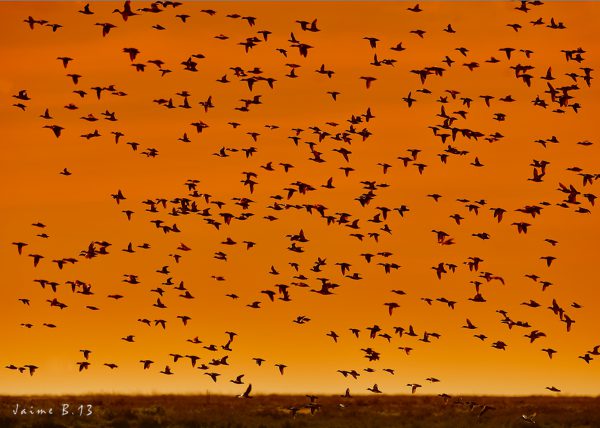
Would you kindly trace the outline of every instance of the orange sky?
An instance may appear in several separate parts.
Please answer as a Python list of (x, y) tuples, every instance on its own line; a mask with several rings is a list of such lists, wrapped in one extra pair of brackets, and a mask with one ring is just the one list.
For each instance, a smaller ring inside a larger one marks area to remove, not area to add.
[[(414, 3), (315, 2), (297, 3), (193, 3), (123, 19), (112, 11), (123, 3), (91, 3), (92, 16), (79, 13), (86, 3), (0, 3), (3, 70), (0, 79), (3, 145), (0, 161), (3, 191), (0, 254), (4, 269), (2, 325), (5, 331), (1, 365), (38, 365), (34, 376), (7, 369), (0, 371), (0, 393), (189, 392), (239, 393), (246, 387), (228, 382), (242, 373), (257, 393), (342, 393), (347, 386), (357, 395), (376, 383), (384, 393), (408, 393), (407, 383), (420, 383), (422, 394), (544, 394), (551, 385), (568, 394), (598, 394), (598, 362), (578, 359), (599, 344), (596, 261), (600, 236), (597, 213), (584, 194), (595, 194), (597, 183), (584, 183), (581, 174), (597, 174), (598, 145), (595, 132), (599, 111), (596, 81), (586, 85), (582, 68), (598, 69), (598, 2), (547, 3), (526, 13), (514, 9), (519, 2), (462, 3), (458, 2), (421, 3), (422, 12), (407, 11)], [(342, 212), (359, 221), (357, 231), (297, 208), (274, 210), (274, 204), (321, 205), (338, 221)], [(442, 105), (454, 127), (483, 133), (477, 141), (460, 136), (443, 144), (429, 126), (443, 126)], [(550, 66), (555, 89), (576, 83), (565, 73), (576, 73), (577, 87), (565, 108), (551, 102), (544, 76)], [(258, 80), (252, 91), (230, 68), (261, 69), (263, 77), (276, 79), (273, 90)], [(375, 117), (352, 126), (373, 133), (365, 141), (354, 132), (347, 143), (330, 138), (350, 130), (349, 118), (366, 114), (368, 107)], [(210, 206), (211, 218), (193, 213), (170, 216), (176, 198), (190, 198), (202, 210)], [(185, 358), (175, 363), (169, 354), (196, 355), (221, 377), (214, 383)], [(94, 241), (109, 241), (109, 255), (88, 259), (79, 255)], [(250, 218), (224, 224), (222, 213), (238, 216), (245, 211), (231, 198), (251, 198)], [(270, 302), (262, 290), (277, 290), (276, 284), (288, 284), (291, 301)], [(364, 180), (389, 185), (375, 189), (373, 201), (362, 208), (356, 198), (365, 193)], [(380, 223), (369, 222), (382, 207), (397, 208), (403, 204), (411, 210), (402, 217), (394, 210)], [(554, 298), (574, 322), (571, 330), (548, 308)], [(514, 75), (516, 64), (533, 66), (531, 88)], [(413, 70), (443, 66), (443, 77), (429, 75), (423, 86)], [(91, 283), (93, 295), (73, 294), (66, 280)], [(577, 204), (559, 205), (569, 196), (557, 190), (560, 183), (578, 189)], [(533, 182), (533, 160), (550, 162), (541, 182)], [(340, 285), (332, 295), (318, 295), (319, 277)], [(289, 251), (290, 238), (302, 229), (309, 242), (298, 244), (304, 252)], [(288, 188), (300, 181), (316, 189), (287, 199)], [(160, 285), (170, 276), (176, 286), (181, 280), (195, 299), (183, 299), (173, 285)], [(197, 178), (199, 194), (211, 194), (209, 201), (189, 194), (184, 182)], [(459, 266), (439, 280), (432, 268), (442, 262)], [(497, 310), (505, 310), (512, 321), (527, 321), (532, 328), (508, 327)], [(91, 88), (111, 85), (127, 94), (119, 97), (105, 90), (99, 100)], [(134, 63), (147, 65), (142, 73), (136, 70), (123, 48), (137, 48), (140, 52)], [(397, 337), (393, 327), (412, 325), (419, 337)], [(300, 42), (312, 46), (305, 58), (289, 41), (291, 31)], [(171, 202), (153, 214), (143, 202), (162, 198)], [(341, 276), (339, 262), (349, 263), (362, 280)], [(393, 339), (369, 338), (367, 328), (376, 324)], [(63, 25), (55, 33), (47, 26), (22, 22), (29, 17)], [(433, 230), (448, 232), (456, 245), (439, 245)], [(295, 21), (316, 19), (319, 32), (303, 31)], [(77, 363), (84, 361), (80, 349), (91, 349), (89, 369), (79, 373)], [(582, 61), (566, 61), (563, 51), (583, 48)], [(253, 194), (243, 183), (245, 171), (258, 174)], [(438, 157), (450, 146), (469, 153), (450, 156), (443, 165)], [(193, 73), (180, 64), (194, 54), (202, 54)], [(457, 199), (486, 202), (476, 215)], [(472, 281), (480, 281), (485, 303), (469, 301), (475, 293)], [(419, 157), (405, 168), (399, 157), (410, 156), (407, 149), (420, 149)], [(476, 256), (484, 260), (478, 272), (470, 272), (464, 262)], [(515, 211), (527, 205), (543, 207), (539, 217)], [(154, 307), (157, 286), (164, 289), (165, 310)], [(41, 288), (36, 279), (59, 282), (57, 293)], [(379, 361), (368, 362), (362, 349), (370, 347), (382, 355)], [(144, 326), (139, 319), (167, 320), (166, 328)], [(262, 102), (245, 111), (235, 110), (257, 94)], [(159, 220), (182, 231), (165, 233), (150, 221)], [(360, 253), (392, 252), (389, 258), (375, 256), (369, 265)], [(260, 40), (247, 54), (240, 43), (256, 35)], [(442, 335), (428, 344), (418, 340), (425, 331)], [(396, 263), (402, 267), (386, 275), (379, 262)], [(79, 260), (60, 269), (51, 261), (71, 257)], [(313, 143), (325, 162), (314, 163), (308, 143)], [(237, 333), (229, 351), (219, 348), (227, 342), (226, 330)], [(507, 210), (500, 224), (493, 218), (490, 207)], [(505, 284), (478, 277), (483, 271), (504, 278)], [(343, 377), (337, 370), (360, 371), (358, 381)], [(159, 58), (170, 71), (164, 77), (151, 61)], [(95, 23), (116, 24), (105, 38)], [(531, 223), (527, 234), (518, 234), (514, 222)], [(319, 256), (327, 260), (320, 273), (310, 270)], [(524, 336), (534, 330), (547, 334), (531, 343)], [(123, 282), (124, 274), (139, 275), (140, 285)], [(199, 120), (209, 125), (200, 135), (190, 124)], [(227, 355), (229, 366), (211, 366), (209, 362)], [(171, 98), (176, 108), (169, 109), (152, 101)], [(226, 157), (214, 156), (222, 147), (239, 150)], [(443, 297), (457, 302), (454, 310), (434, 299)], [(227, 14), (256, 17), (255, 26)], [(548, 28), (551, 18), (566, 25), (566, 30)], [(335, 72), (331, 78), (315, 72), (322, 65)], [(120, 189), (127, 198), (118, 205), (111, 196)], [(205, 112), (200, 104), (211, 95), (214, 107)], [(59, 139), (44, 125), (64, 127)], [(549, 104), (546, 109), (532, 105), (537, 95)], [(140, 154), (151, 147), (159, 151), (154, 159)], [(311, 126), (330, 133), (321, 142)], [(286, 77), (291, 68), (285, 64), (296, 64), (297, 79)], [(79, 136), (98, 129), (100, 136), (88, 140)], [(497, 340), (508, 344), (506, 352), (491, 347)], [(62, 310), (47, 303), (54, 298), (68, 306)], [(253, 146), (258, 151), (247, 159), (241, 150)], [(45, 256), (36, 269), (29, 254)], [(349, 163), (334, 148), (351, 150)], [(402, 99), (410, 93), (416, 101), (410, 109)], [(302, 273), (308, 288), (292, 285)], [(56, 57), (73, 57), (66, 70)], [(484, 140), (496, 131), (504, 136), (496, 142)], [(28, 243), (20, 257), (13, 242)], [(532, 299), (541, 304), (538, 309), (520, 305)], [(559, 139), (545, 148), (534, 140)], [(384, 303), (399, 303), (391, 317)], [(510, 61), (499, 48), (515, 48)], [(167, 364), (175, 374), (169, 377), (159, 373)], [(448, 216), (458, 213), (465, 219), (458, 225)], [(103, 119), (106, 111), (115, 112), (116, 122)], [(337, 344), (325, 334), (333, 330), (340, 336)], [(541, 348), (558, 350), (551, 361)], [(300, 315), (311, 319), (303, 325), (292, 322)], [(301, 127), (298, 146), (289, 138)], [(364, 36), (380, 39), (374, 50)], [(185, 89), (191, 109), (181, 108)], [(227, 253), (227, 262), (212, 257), (220, 251)], [(368, 90), (362, 76), (376, 77)], [(374, 58), (397, 62), (373, 66)], [(25, 89), (30, 100), (12, 98)], [(549, 268), (540, 257), (557, 257)], [(261, 368), (252, 361), (255, 356), (267, 360)], [(207, 217), (221, 223), (219, 230), (206, 222)], [(116, 145), (111, 131), (125, 134)], [(273, 365), (288, 365), (282, 377)], [(334, 190), (321, 187), (333, 176)], [(67, 73), (82, 75), (76, 86)], [(468, 318), (478, 329), (461, 328)], [(480, 95), (494, 96), (487, 108)], [(553, 282), (543, 293), (539, 280)], [(185, 328), (177, 316), (192, 317)], [(139, 360), (155, 361), (148, 371)], [(131, 241), (136, 253), (122, 252)], [(39, 118), (47, 107), (53, 119)], [(459, 98), (474, 99), (469, 109)], [(427, 165), (421, 176), (414, 163)], [(261, 300), (260, 310), (245, 306)], [(448, 55), (454, 62), (451, 67), (441, 61)], [(414, 347), (409, 356), (397, 347)], [(112, 371), (102, 364), (115, 363), (120, 367)], [(392, 165), (385, 175), (379, 162)], [(409, 31), (426, 30), (423, 39)], [(462, 64), (478, 62), (473, 72)], [(341, 92), (336, 102), (326, 92)], [(347, 178), (339, 168), (354, 168)], [(287, 174), (279, 163), (294, 165)], [(185, 24), (174, 15), (190, 15)], [(358, 340), (348, 328), (360, 328)], [(135, 212), (129, 222), (122, 210)], [(257, 243), (247, 251), (243, 240)], [(486, 232), (488, 241), (471, 235)], [(379, 243), (367, 235), (380, 232)], [(538, 274), (538, 284), (524, 275)], [(134, 334), (134, 344), (120, 339)], [(401, 42), (406, 51), (390, 50)], [(238, 244), (222, 245), (229, 236)], [(168, 265), (169, 275), (155, 272)], [(185, 341), (198, 336), (202, 345)], [(518, 33), (506, 24), (521, 24)], [(226, 74), (230, 84), (216, 82)], [(91, 113), (97, 122), (81, 120)], [(438, 203), (426, 195), (441, 194)], [(515, 102), (498, 101), (510, 94)], [(454, 101), (447, 91), (460, 91)], [(261, 30), (272, 32), (264, 42)], [(529, 59), (519, 50), (533, 50)], [(216, 353), (202, 347), (216, 344)], [(182, 242), (192, 251), (177, 250)], [(140, 143), (137, 152), (127, 142)], [(215, 9), (214, 17), (200, 10)], [(73, 90), (87, 91), (82, 99)], [(472, 337), (485, 333), (485, 342)], [(545, 25), (530, 24), (541, 17)], [(171, 254), (183, 255), (177, 264)], [(449, 23), (456, 33), (444, 32)], [(73, 175), (58, 174), (66, 167)], [(186, 133), (191, 142), (178, 141)], [(30, 224), (44, 222), (44, 230)], [(248, 133), (259, 133), (256, 143)]]

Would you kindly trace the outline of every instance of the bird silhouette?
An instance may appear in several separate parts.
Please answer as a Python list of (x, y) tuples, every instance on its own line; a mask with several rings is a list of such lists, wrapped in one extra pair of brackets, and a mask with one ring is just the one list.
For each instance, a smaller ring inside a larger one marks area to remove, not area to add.
[(248, 384), (248, 385), (245, 391), (240, 395), (237, 396), (240, 398), (252, 398), (250, 395), (250, 394), (252, 390), (252, 384)]

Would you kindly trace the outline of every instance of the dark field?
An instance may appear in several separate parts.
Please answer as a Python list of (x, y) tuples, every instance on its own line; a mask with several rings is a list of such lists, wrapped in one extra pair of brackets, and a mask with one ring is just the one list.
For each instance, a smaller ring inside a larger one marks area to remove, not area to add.
[[(308, 398), (301, 396), (256, 396), (249, 399), (240, 399), (235, 397), (202, 395), (198, 396), (128, 396), (104, 395), (100, 396), (33, 397), (0, 397), (0, 427), (210, 427), (345, 427), (421, 427), (425, 428), (446, 427), (524, 427), (529, 426), (552, 427), (600, 427), (600, 398), (575, 397), (454, 397), (448, 400), (433, 396), (366, 396), (349, 398), (321, 397), (316, 400), (315, 411), (311, 416)], [(13, 415), (18, 402), (21, 409), (52, 411), (53, 415)], [(530, 422), (526, 421), (521, 415), (533, 416)], [(69, 404), (68, 408), (63, 416), (63, 404)], [(298, 409), (297, 414), (292, 416), (292, 407)], [(486, 405), (492, 407), (481, 413)]]

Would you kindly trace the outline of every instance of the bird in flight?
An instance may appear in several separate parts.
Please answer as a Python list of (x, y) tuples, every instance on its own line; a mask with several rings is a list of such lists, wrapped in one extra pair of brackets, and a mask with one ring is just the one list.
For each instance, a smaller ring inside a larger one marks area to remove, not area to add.
[(250, 395), (250, 394), (252, 390), (252, 384), (248, 384), (248, 385), (245, 391), (240, 395), (237, 396), (240, 398), (252, 398)]

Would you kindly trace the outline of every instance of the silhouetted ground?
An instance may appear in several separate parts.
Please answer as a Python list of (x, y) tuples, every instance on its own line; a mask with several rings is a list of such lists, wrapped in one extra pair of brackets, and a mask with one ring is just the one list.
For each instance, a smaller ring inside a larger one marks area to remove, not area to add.
[[(446, 400), (435, 396), (364, 396), (351, 398), (321, 397), (316, 401), (320, 407), (312, 416), (308, 407), (309, 399), (302, 396), (257, 396), (247, 399), (225, 396), (180, 396), (174, 395), (134, 396), (104, 395), (100, 396), (30, 397), (0, 397), (0, 427), (105, 427), (109, 428), (142, 427), (221, 427), (225, 428), (260, 427), (335, 427), (346, 428), (371, 427), (375, 428), (408, 427), (434, 428), (439, 427), (524, 427), (528, 426), (551, 427), (600, 427), (600, 398), (584, 397), (463, 397)], [(13, 415), (17, 403), (26, 410), (53, 409), (53, 415)], [(522, 416), (535, 414), (535, 424), (525, 421)], [(296, 415), (292, 416), (291, 406), (300, 409)], [(485, 405), (493, 407), (479, 416)], [(69, 404), (65, 416), (61, 404)], [(92, 414), (88, 416), (89, 403)]]

